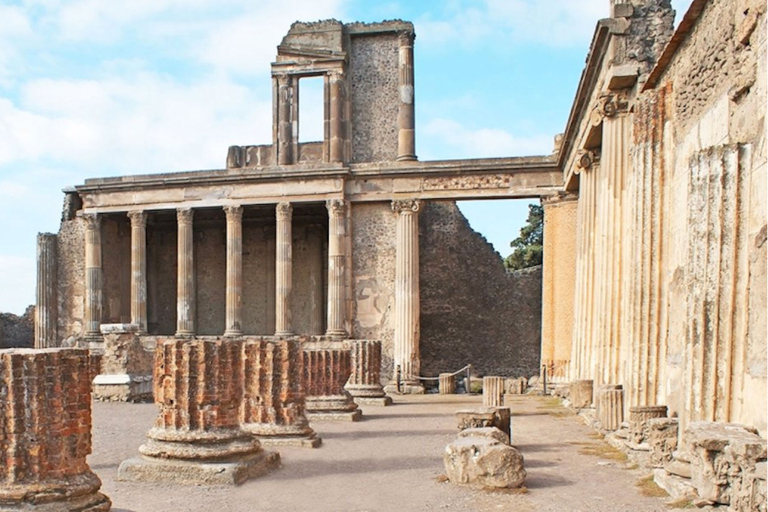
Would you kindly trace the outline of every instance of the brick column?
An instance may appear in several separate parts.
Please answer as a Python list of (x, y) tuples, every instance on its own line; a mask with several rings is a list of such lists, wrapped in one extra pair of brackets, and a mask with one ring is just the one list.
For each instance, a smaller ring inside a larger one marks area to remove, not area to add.
[(349, 343), (351, 347), (351, 360), (352, 372), (345, 388), (353, 397), (355, 402), (361, 405), (372, 405), (387, 406), (392, 404), (392, 398), (386, 395), (381, 383), (381, 341), (375, 340), (351, 340)]
[(296, 338), (276, 341), (267, 341), (262, 338), (247, 338), (243, 345), (243, 358), (244, 394), (242, 402), (241, 417), (242, 427), (247, 431), (257, 436), (264, 446), (295, 446), (315, 448), (321, 444), (321, 440), (310, 426), (306, 417), (304, 391), (301, 379), (302, 375), (302, 340)]
[(148, 441), (138, 449), (144, 457), (126, 460), (119, 467), (118, 480), (209, 484), (238, 484), (250, 478), (266, 473), (279, 463), (279, 454), (263, 452), (258, 440), (240, 428), (240, 409), (243, 397), (242, 362), (242, 340), (230, 338), (212, 340), (172, 338), (158, 341), (155, 355), (154, 376), (154, 400), (160, 411), (154, 426), (147, 434)]
[(398, 90), (399, 94), (398, 129), (398, 151), (397, 160), (416, 160), (415, 147), (415, 126), (413, 52), (414, 33), (404, 32), (399, 35), (399, 77)]
[(35, 319), (35, 348), (44, 348), (55, 347), (59, 345), (57, 333), (58, 308), (57, 279), (57, 235), (48, 233), (42, 233), (37, 235), (37, 281)]
[(287, 202), (277, 203), (276, 212), (276, 271), (275, 336), (287, 336), (292, 334), (292, 318), (291, 309), (292, 287), (292, 205)]
[(101, 341), (99, 326), (102, 318), (102, 293), (103, 279), (101, 245), (101, 219), (98, 214), (91, 213), (82, 215), (85, 222), (85, 295), (84, 328), (84, 337), (90, 341)]
[(226, 217), (227, 231), (226, 289), (225, 336), (237, 336), (242, 334), (242, 218), (243, 208), (239, 206), (225, 206), (224, 209)]
[(347, 203), (343, 200), (328, 200), (327, 205), (329, 216), (328, 268), (327, 335), (333, 338), (343, 338), (347, 336), (345, 324), (346, 316), (345, 290), (346, 236), (346, 213)]
[(188, 208), (179, 208), (177, 212), (178, 234), (177, 257), (177, 270), (178, 274), (177, 281), (177, 336), (195, 336), (195, 281), (193, 252), (193, 210)]
[(305, 389), (306, 413), (309, 420), (330, 420), (357, 421), (361, 418), (362, 414), (357, 405), (344, 387), (351, 374), (351, 357), (350, 350), (341, 342), (305, 342), (303, 346), (303, 381)]
[(54, 349), (21, 349), (0, 350), (0, 462), (0, 510), (86, 510), (90, 512), (108, 511), (111, 506), (110, 499), (98, 492), (102, 482), (89, 468), (86, 458), (91, 452), (91, 406), (90, 383), (92, 372), (88, 350), (81, 349)]
[(394, 368), (395, 374), (386, 389), (390, 393), (396, 390), (397, 367), (400, 367), (402, 379), (401, 392), (408, 394), (424, 394), (424, 387), (418, 379), (420, 372), (419, 339), (420, 329), (419, 321), (420, 313), (419, 282), (419, 243), (418, 214), (421, 204), (420, 200), (394, 200), (391, 208), (397, 214), (396, 241), (394, 339)]
[(145, 334), (147, 330), (147, 284), (146, 261), (146, 228), (147, 214), (143, 211), (132, 211), (128, 213), (131, 223), (131, 323), (138, 326), (139, 334)]

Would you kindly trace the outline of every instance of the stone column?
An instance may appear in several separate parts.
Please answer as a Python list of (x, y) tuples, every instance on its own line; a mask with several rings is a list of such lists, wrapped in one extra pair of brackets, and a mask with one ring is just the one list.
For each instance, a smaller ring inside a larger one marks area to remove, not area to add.
[(243, 207), (239, 206), (224, 206), (227, 226), (227, 250), (226, 273), (226, 295), (225, 336), (238, 336), (242, 334), (242, 220)]
[(289, 165), (294, 163), (295, 154), (293, 154), (294, 144), (294, 132), (293, 105), (295, 94), (294, 78), (288, 75), (278, 75), (277, 80), (277, 160), (278, 165)]
[(375, 340), (353, 340), (349, 342), (351, 346), (351, 354), (352, 374), (345, 388), (354, 398), (355, 402), (361, 405), (372, 405), (387, 406), (392, 404), (392, 398), (386, 395), (381, 383), (381, 341)]
[(243, 365), (244, 393), (241, 409), (241, 420), (243, 429), (257, 436), (264, 446), (294, 446), (314, 448), (320, 446), (321, 440), (310, 426), (305, 414), (305, 399), (302, 381), (302, 340), (296, 338), (276, 341), (266, 341), (261, 338), (247, 338), (243, 345)]
[(401, 392), (413, 394), (424, 394), (424, 387), (418, 379), (420, 372), (419, 339), (420, 329), (419, 321), (420, 311), (419, 288), (419, 247), (418, 214), (421, 204), (419, 200), (394, 200), (391, 208), (397, 214), (396, 243), (395, 303), (394, 328), (394, 368), (395, 374), (386, 391), (391, 393), (396, 389), (397, 367), (400, 367), (402, 379)]
[(324, 239), (322, 226), (318, 225), (313, 225), (309, 227), (309, 243), (311, 248), (312, 260), (310, 263), (310, 282), (311, 306), (312, 310), (311, 317), (311, 324), (309, 334), (320, 335), (324, 333), (325, 306), (323, 266), (323, 249)]
[(86, 510), (90, 512), (110, 511), (111, 501), (99, 491), (102, 482), (89, 468), (86, 458), (91, 452), (91, 362), (88, 351), (83, 349), (23, 349), (0, 350), (0, 389), (4, 398), (0, 401), (0, 477), (0, 510)]
[(329, 158), (330, 162), (338, 163), (344, 161), (344, 147), (345, 143), (343, 114), (344, 112), (344, 80), (341, 71), (330, 72), (329, 81), (329, 107), (330, 113), (329, 140)]
[(306, 395), (305, 399), (307, 416), (311, 421), (320, 420), (357, 421), (362, 418), (362, 413), (350, 394), (343, 388), (352, 373), (350, 350), (341, 342), (305, 342), (303, 346), (303, 381)]
[(195, 336), (195, 312), (196, 306), (195, 291), (193, 228), (193, 210), (189, 208), (179, 208), (177, 212), (178, 234), (177, 259), (178, 272), (177, 283), (177, 336)]
[(327, 207), (329, 214), (328, 263), (328, 290), (327, 313), (327, 330), (326, 335), (336, 339), (345, 338), (347, 334), (345, 323), (346, 317), (345, 287), (346, 245), (346, 215), (347, 201), (335, 199), (327, 201)]
[(503, 398), (505, 387), (505, 382), (503, 377), (493, 376), (483, 377), (483, 403), (484, 407), (499, 407), (503, 406)]
[(399, 96), (398, 127), (398, 161), (417, 159), (415, 152), (415, 121), (414, 98), (414, 81), (413, 50), (414, 34), (410, 32), (404, 32), (399, 35), (399, 81), (398, 86)]
[(37, 283), (35, 317), (35, 348), (47, 348), (59, 346), (57, 334), (58, 306), (58, 298), (57, 289), (58, 285), (57, 274), (57, 235), (48, 233), (42, 233), (37, 235)]
[(103, 281), (101, 239), (101, 219), (99, 215), (94, 213), (83, 214), (85, 222), (85, 289), (84, 336), (91, 341), (102, 341), (99, 328), (102, 317), (102, 291)]
[(439, 376), (439, 394), (456, 394), (456, 376), (452, 373), (440, 373)]
[(224, 484), (237, 485), (250, 478), (264, 474), (279, 464), (279, 454), (263, 452), (258, 440), (240, 427), (240, 411), (243, 395), (242, 362), (242, 340), (230, 338), (211, 340), (174, 338), (159, 341), (156, 348), (154, 371), (154, 400), (160, 410), (154, 426), (147, 434), (148, 441), (138, 449), (144, 457), (125, 460), (118, 469), (118, 480), (151, 481), (164, 481), (188, 484)]
[(597, 390), (595, 397), (596, 415), (602, 429), (612, 431), (618, 430), (624, 418), (623, 414), (624, 408), (623, 403), (624, 391), (621, 385), (604, 385)]
[(277, 203), (276, 212), (276, 289), (275, 314), (275, 336), (287, 336), (292, 334), (291, 298), (292, 294), (292, 205), (287, 202)]
[(131, 223), (131, 323), (138, 326), (139, 334), (146, 334), (147, 330), (147, 279), (146, 262), (147, 258), (146, 251), (146, 230), (147, 214), (143, 211), (132, 211), (127, 213)]

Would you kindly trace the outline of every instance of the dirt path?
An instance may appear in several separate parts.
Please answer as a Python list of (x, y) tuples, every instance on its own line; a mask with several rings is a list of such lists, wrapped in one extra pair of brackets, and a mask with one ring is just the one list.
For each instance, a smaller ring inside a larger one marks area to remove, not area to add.
[(395, 397), (395, 405), (389, 408), (364, 407), (365, 420), (358, 423), (316, 423), (312, 425), (324, 440), (320, 449), (280, 448), (283, 465), (279, 471), (236, 487), (209, 487), (119, 482), (115, 480), (118, 465), (122, 460), (134, 456), (155, 416), (153, 404), (129, 404), (95, 403), (94, 408), (94, 450), (88, 462), (103, 481), (103, 490), (113, 501), (114, 511), (150, 512), (191, 511), (239, 512), (244, 511), (383, 512), (454, 511), (621, 511), (644, 512), (669, 510), (660, 499), (642, 496), (634, 484), (641, 475), (636, 471), (626, 469), (624, 462), (589, 454), (604, 451), (604, 446), (580, 420), (545, 397), (520, 396), (513, 403), (513, 442), (525, 456), (528, 493), (490, 492), (469, 489), (438, 481), (444, 472), (442, 456), (445, 445), (456, 437), (454, 411), (480, 405), (481, 397), (464, 395)]

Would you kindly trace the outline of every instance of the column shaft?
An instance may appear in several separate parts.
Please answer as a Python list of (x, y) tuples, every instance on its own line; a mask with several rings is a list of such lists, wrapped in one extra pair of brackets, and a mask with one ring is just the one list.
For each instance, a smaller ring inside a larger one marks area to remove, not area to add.
[(143, 211), (132, 211), (128, 213), (131, 223), (131, 323), (139, 326), (139, 333), (147, 333), (147, 285), (146, 256), (146, 228), (147, 214)]
[(331, 73), (329, 78), (330, 98), (329, 104), (330, 110), (330, 127), (329, 131), (330, 141), (329, 158), (331, 162), (344, 162), (344, 141), (343, 124), (344, 84), (341, 73)]
[(193, 336), (195, 332), (195, 283), (193, 251), (193, 210), (186, 208), (177, 209), (178, 234), (177, 263), (178, 267), (177, 290), (177, 336)]
[(227, 228), (227, 252), (226, 275), (226, 307), (225, 336), (231, 336), (242, 335), (242, 216), (243, 208), (239, 206), (224, 206), (226, 216)]
[(84, 336), (93, 338), (100, 337), (100, 326), (102, 314), (102, 289), (103, 283), (101, 241), (101, 218), (96, 214), (84, 214), (83, 217), (86, 223), (85, 238), (85, 262), (86, 284), (84, 322)]
[(292, 317), (291, 310), (292, 288), (292, 207), (290, 203), (282, 202), (276, 206), (276, 267), (275, 335), (292, 335)]
[(57, 331), (58, 308), (57, 293), (57, 235), (46, 233), (37, 235), (37, 287), (35, 317), (35, 348), (49, 348), (58, 346)]
[(399, 35), (399, 100), (400, 98), (398, 117), (398, 151), (397, 160), (416, 160), (415, 147), (415, 128), (414, 93), (413, 50), (414, 33), (403, 32)]
[(293, 149), (294, 143), (293, 111), (294, 91), (294, 81), (292, 77), (286, 75), (277, 77), (277, 112), (278, 116), (277, 129), (277, 133), (278, 165), (285, 165), (294, 164), (294, 159)]
[(347, 333), (345, 323), (345, 263), (346, 209), (347, 203), (343, 200), (330, 200), (326, 203), (329, 214), (329, 224), (328, 267), (327, 335), (334, 337), (346, 337)]

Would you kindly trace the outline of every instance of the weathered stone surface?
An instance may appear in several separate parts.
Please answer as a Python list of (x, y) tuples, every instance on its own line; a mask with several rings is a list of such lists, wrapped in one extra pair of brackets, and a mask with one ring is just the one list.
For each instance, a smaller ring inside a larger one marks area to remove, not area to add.
[(482, 427), (478, 428), (468, 428), (460, 431), (458, 435), (459, 438), (468, 437), (485, 437), (497, 440), (501, 443), (509, 445), (510, 443), (510, 439), (508, 435), (495, 427)]
[(439, 376), (439, 394), (456, 394), (456, 376), (451, 373), (441, 373)]
[(349, 393), (344, 387), (352, 371), (350, 350), (341, 342), (328, 342), (312, 341), (303, 344), (303, 381), (305, 389), (306, 416), (312, 421), (321, 420), (356, 421), (361, 420), (362, 412)]
[(572, 407), (579, 409), (592, 406), (593, 400), (593, 380), (577, 380), (572, 382), (570, 388), (570, 394), (569, 398), (571, 402)]
[(104, 339), (104, 348), (101, 360), (101, 368), (100, 372), (93, 381), (93, 392), (94, 398), (102, 400), (125, 401), (133, 402), (152, 399), (153, 354), (145, 350), (139, 339), (139, 326), (134, 324), (102, 324), (100, 328)]
[(444, 454), (444, 464), (448, 478), (452, 483), (475, 485), (484, 487), (507, 488), (519, 487), (524, 483), (526, 476), (523, 457), (517, 449), (489, 436), (481, 437), (461, 437), (446, 447)]
[(619, 429), (623, 420), (623, 402), (624, 392), (621, 385), (604, 385), (597, 390), (595, 394), (595, 406), (597, 419), (602, 429), (612, 431)]
[(528, 386), (528, 379), (524, 377), (519, 377), (517, 378), (509, 378), (505, 379), (505, 393), (517, 395), (524, 394)]
[(651, 419), (662, 418), (666, 418), (667, 414), (667, 406), (636, 406), (630, 407), (629, 432), (629, 440), (637, 444), (643, 443), (649, 440), (649, 427), (648, 423)]
[(494, 408), (485, 408), (470, 410), (461, 410), (456, 412), (458, 430), (461, 431), (471, 428), (484, 428), (493, 427), (497, 428), (503, 432), (511, 439), (511, 415), (509, 407), (496, 407)]
[(0, 511), (85, 511), (94, 512), (109, 511), (111, 501), (99, 491), (102, 482), (90, 469), (86, 460), (91, 451), (91, 408), (90, 387), (91, 371), (88, 351), (80, 349), (12, 349), (0, 351), (0, 461)]
[(504, 383), (504, 377), (488, 376), (483, 378), (483, 403), (484, 407), (500, 407), (503, 405)]
[(653, 473), (654, 477), (654, 482), (668, 493), (672, 499), (692, 499), (696, 497), (696, 489), (690, 480), (676, 475), (671, 474), (661, 468), (656, 468)]
[(344, 388), (353, 396), (355, 402), (362, 405), (372, 405), (387, 406), (392, 404), (392, 398), (387, 396), (381, 383), (381, 342), (377, 340), (350, 340), (352, 373)]
[(651, 419), (648, 423), (648, 440), (651, 447), (651, 455), (650, 462), (653, 467), (661, 467), (672, 460), (672, 456), (678, 445), (678, 420), (675, 418), (657, 418)]
[(34, 344), (35, 320), (35, 306), (29, 306), (23, 315), (19, 316), (9, 313), (0, 313), (0, 349), (7, 348), (31, 348)]

